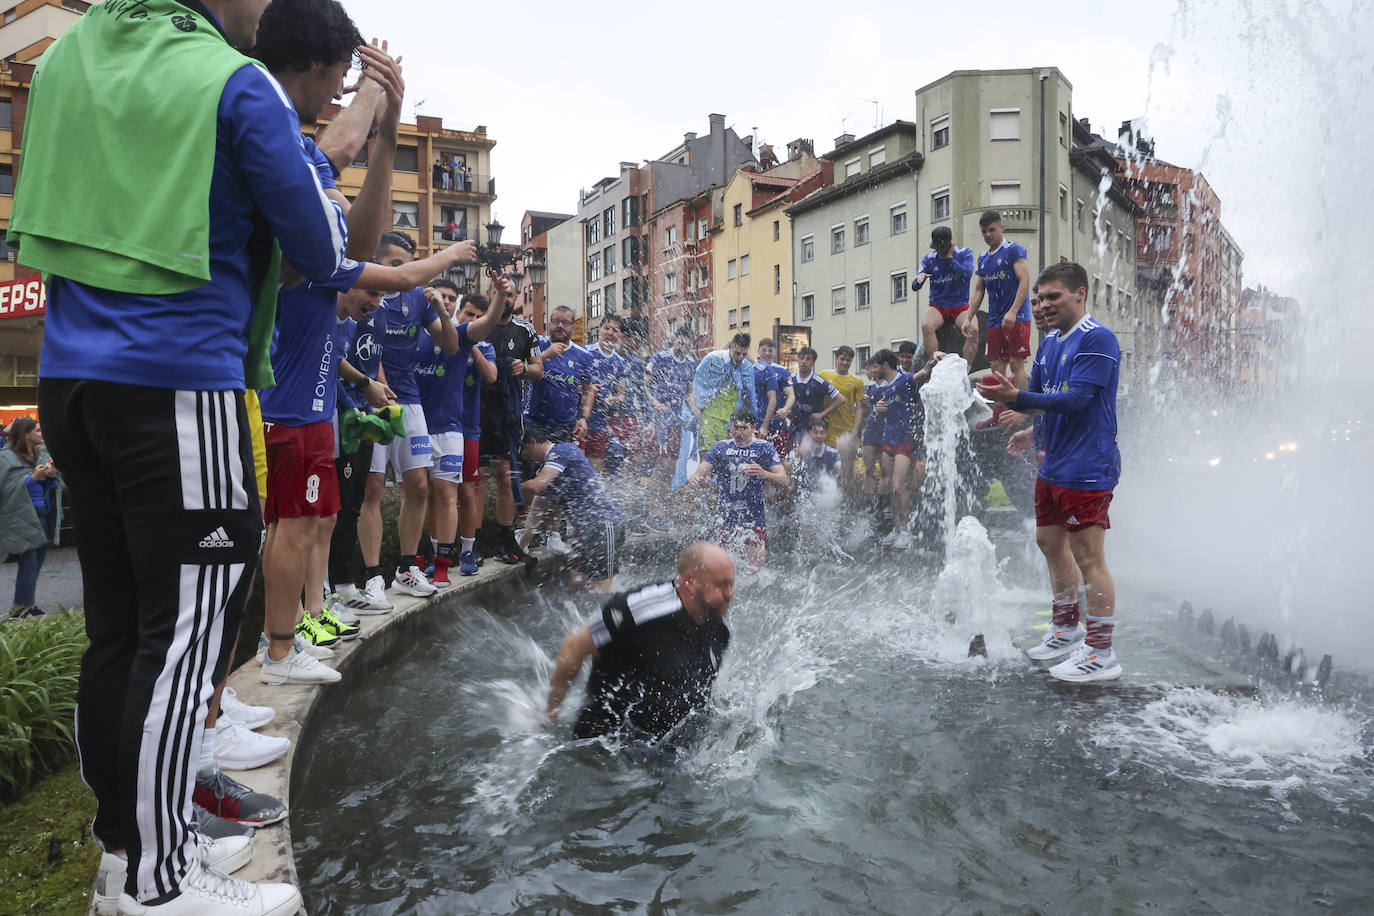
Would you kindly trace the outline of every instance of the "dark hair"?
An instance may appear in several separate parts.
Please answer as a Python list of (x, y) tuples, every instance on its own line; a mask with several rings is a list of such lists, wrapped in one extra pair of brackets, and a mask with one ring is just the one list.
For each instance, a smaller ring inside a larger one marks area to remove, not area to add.
[(812, 417), (808, 425), (808, 429), (820, 428), (824, 431), (828, 432), (828, 425), (826, 419), (819, 417)]
[(884, 348), (875, 353), (869, 362), (887, 366), (895, 370), (897, 369), (899, 365), (897, 357), (892, 350)]
[(847, 345), (842, 345), (836, 349), (833, 355), (837, 358), (843, 356), (853, 358), (855, 355), (855, 350), (851, 347)]
[(258, 26), (256, 44), (249, 54), (264, 64), (270, 72), (306, 71), (315, 63), (330, 66), (352, 60), (358, 47), (365, 43), (358, 29), (338, 0), (273, 0), (263, 13)]
[(730, 342), (730, 346), (739, 346), (747, 351), (751, 343), (751, 338), (750, 334), (741, 332), (733, 336)]
[(565, 305), (560, 305), (553, 308), (549, 313), (551, 315), (558, 312), (567, 312), (567, 313), (575, 316), (575, 312), (572, 308)]
[(415, 255), (416, 249), (415, 243), (404, 233), (389, 231), (381, 234), (376, 251), (376, 256), (380, 257), (387, 247), (399, 247), (411, 255)]
[(771, 338), (762, 338), (758, 343), (758, 347), (761, 348), (765, 346), (765, 345), (776, 348), (776, 342)]
[(1040, 274), (1035, 283), (1036, 288), (1048, 282), (1055, 282), (1060, 284), (1070, 291), (1074, 291), (1088, 287), (1088, 276), (1086, 270), (1076, 262), (1059, 262), (1048, 267)]
[(523, 429), (523, 438), (527, 442), (533, 441), (543, 443), (549, 443), (553, 441), (553, 437), (550, 432), (542, 427), (531, 425), (526, 425)]
[(445, 277), (437, 277), (428, 284), (432, 288), (442, 288), (447, 289), (453, 292), (461, 294), (461, 291), (454, 282)]
[(981, 216), (979, 220), (980, 228), (986, 228), (995, 223), (1002, 223), (1002, 218), (1000, 212), (995, 210), (987, 210)]
[(814, 359), (818, 358), (818, 354), (816, 350), (808, 346), (799, 349), (797, 354), (799, 359), (804, 356), (809, 356)]
[[(484, 295), (472, 293), (461, 296), (460, 304), (460, 308), (469, 304), (484, 314), (489, 308), (490, 302)], [(437, 281), (434, 285), (438, 285)]]
[(915, 343), (911, 341), (903, 341), (898, 347), (898, 354), (910, 354), (914, 355), (917, 351), (917, 347)]
[(694, 339), (696, 335), (694, 330), (690, 327), (686, 325), (677, 328), (674, 334), (677, 336), (682, 336), (690, 339)]
[(752, 426), (757, 425), (757, 419), (752, 411), (748, 408), (742, 407), (734, 412), (731, 417), (731, 423), (747, 423)]
[(22, 416), (15, 419), (9, 427), (7, 435), (10, 449), (30, 464), (35, 464), (35, 457), (27, 442), (28, 435), (39, 425), (32, 417)]
[(606, 313), (601, 320), (600, 326), (604, 326), (609, 323), (615, 325), (619, 330), (624, 331), (624, 323), (617, 313)]

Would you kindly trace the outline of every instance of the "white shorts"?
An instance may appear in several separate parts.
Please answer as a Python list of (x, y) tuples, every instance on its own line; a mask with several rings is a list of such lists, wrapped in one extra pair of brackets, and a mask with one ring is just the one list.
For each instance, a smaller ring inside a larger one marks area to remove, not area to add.
[(430, 438), (432, 457), (431, 478), (456, 483), (463, 483), (464, 434), (460, 431), (432, 434)]
[(417, 404), (402, 404), (406, 436), (396, 438), (387, 446), (377, 446), (373, 449), (370, 470), (374, 473), (385, 473), (388, 461), (399, 476), (414, 468), (429, 468), (432, 462), (430, 438), (422, 407)]

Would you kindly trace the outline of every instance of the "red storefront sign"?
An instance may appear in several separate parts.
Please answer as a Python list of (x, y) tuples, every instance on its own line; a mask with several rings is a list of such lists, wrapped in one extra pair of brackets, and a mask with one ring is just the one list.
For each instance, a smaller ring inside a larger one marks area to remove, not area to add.
[(35, 276), (11, 281), (0, 282), (0, 320), (15, 318), (39, 316), (45, 314), (46, 293), (40, 278)]

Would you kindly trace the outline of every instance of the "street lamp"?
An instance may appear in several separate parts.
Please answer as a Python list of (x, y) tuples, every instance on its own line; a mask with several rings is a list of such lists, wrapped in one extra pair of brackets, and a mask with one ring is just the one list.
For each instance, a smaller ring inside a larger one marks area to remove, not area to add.
[(495, 218), (486, 225), (488, 235), (488, 245), (494, 248), (500, 245), (500, 238), (504, 229), (503, 225), (498, 222)]
[(547, 261), (545, 257), (536, 253), (533, 257), (527, 258), (525, 262), (531, 284), (534, 286), (540, 286), (544, 285), (547, 275)]
[[(546, 263), (538, 257), (537, 248), (521, 249), (516, 246), (502, 246), (500, 240), (504, 227), (494, 218), (486, 227), (488, 240), (487, 245), (478, 247), (477, 255), (478, 263), (486, 268), (487, 273), (493, 276), (513, 266), (518, 260), (530, 267), (531, 283), (542, 283), (542, 273)], [(520, 272), (515, 272), (508, 275), (517, 293), (524, 277)], [(540, 278), (537, 282), (533, 264), (537, 262), (539, 266)]]

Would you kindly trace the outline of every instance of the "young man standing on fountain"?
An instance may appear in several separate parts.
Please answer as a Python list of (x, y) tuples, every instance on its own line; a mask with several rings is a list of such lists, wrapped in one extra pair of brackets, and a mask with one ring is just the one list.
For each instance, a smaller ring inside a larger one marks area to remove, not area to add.
[[(1115, 404), (1121, 351), (1113, 333), (1086, 314), (1087, 274), (1079, 264), (1067, 262), (1050, 266), (1037, 281), (1040, 308), (1051, 331), (1039, 348), (1027, 389), (1020, 392), (1005, 378), (993, 372), (978, 387), (983, 396), (1023, 412), (1044, 411), (1040, 423), (1045, 457), (1040, 466), (1036, 487), (1037, 543), (1047, 559), (1054, 596), (1053, 624), (1039, 645), (1027, 651), (1031, 659), (1046, 660), (1070, 656), (1049, 670), (1052, 677), (1076, 683), (1115, 679), (1123, 672), (1112, 648), (1114, 621), (1114, 584), (1104, 558), (1105, 531), (1110, 526), (1108, 510), (1120, 473)], [(1007, 449), (1017, 456), (1033, 444), (1034, 432), (1027, 428), (1013, 435)], [(1080, 581), (1087, 585), (1086, 629), (1079, 624), (1078, 590)]]
[(1031, 316), (1028, 300), (1030, 286), (1029, 263), (1025, 247), (1004, 238), (1005, 229), (999, 212), (990, 209), (980, 216), (980, 228), (989, 251), (979, 255), (973, 292), (965, 319), (974, 323), (985, 294), (988, 300), (988, 322), (986, 336), (986, 356), (993, 371), (1000, 374), (1009, 372), (1019, 388), (1026, 385), (1025, 360), (1030, 354), (1030, 328)]

